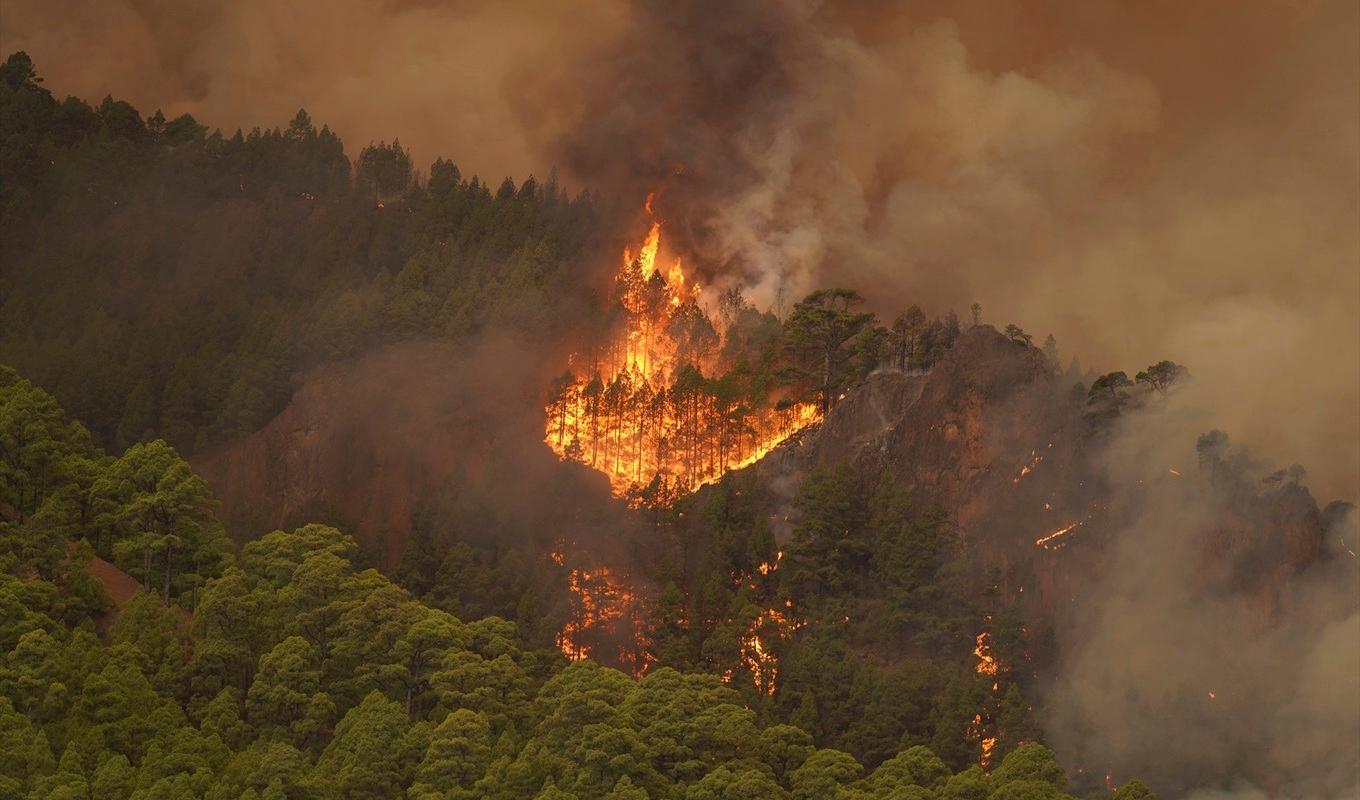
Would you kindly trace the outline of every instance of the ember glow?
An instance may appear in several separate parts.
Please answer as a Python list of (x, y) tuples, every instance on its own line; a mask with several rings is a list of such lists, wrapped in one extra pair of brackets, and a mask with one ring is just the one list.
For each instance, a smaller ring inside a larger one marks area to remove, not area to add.
[[(620, 496), (661, 476), (678, 490), (689, 491), (730, 471), (753, 463), (793, 433), (821, 418), (817, 403), (772, 404), (768, 398), (743, 397), (710, 386), (704, 372), (717, 373), (721, 338), (699, 305), (700, 287), (687, 279), (679, 256), (663, 269), (662, 222), (653, 218), (647, 235), (636, 251), (624, 249), (613, 296), (624, 321), (605, 346), (586, 356), (572, 356), (568, 371), (558, 380), (546, 408), (545, 442), (562, 458), (579, 461), (606, 474), (615, 493)], [(645, 204), (650, 215), (652, 198)]]
[[(1018, 484), (1044, 461), (1045, 455), (1036, 449), (1031, 451), (1029, 460), (1021, 466), (1018, 472), (1012, 479), (1012, 484)], [(1054, 446), (1050, 441), (1044, 449), (1050, 449)]]
[[(570, 616), (556, 637), (555, 644), (569, 660), (576, 661), (603, 655), (595, 650), (602, 641), (621, 642), (617, 655), (619, 663), (632, 666), (636, 675), (646, 671), (646, 663), (644, 655), (646, 642), (641, 639), (640, 603), (634, 593), (607, 567), (571, 568), (567, 576), (567, 583), (571, 596)], [(560, 551), (551, 554), (552, 560), (561, 566), (566, 559)]]
[(1081, 526), (1084, 521), (1077, 521), (1049, 533), (1039, 538), (1035, 541), (1035, 545), (1047, 549), (1056, 549), (1063, 546), (1066, 542), (1058, 540)]
[[(777, 656), (772, 649), (775, 642), (788, 639), (797, 628), (801, 627), (802, 622), (793, 618), (791, 611), (787, 613), (772, 608), (764, 611), (752, 621), (740, 640), (740, 658), (742, 663), (752, 675), (756, 689), (767, 695), (773, 695), (777, 688), (779, 666)], [(724, 677), (730, 682), (731, 674)]]
[[(1049, 532), (1035, 540), (1035, 545), (1044, 549), (1053, 550), (1059, 549), (1068, 544), (1070, 535), (1096, 518), (1102, 511), (1107, 509), (1109, 505), (1102, 503), (1095, 503), (1090, 509), (1085, 517), (1055, 530)], [(1046, 503), (1044, 508), (1049, 509), (1050, 505)]]
[(974, 716), (968, 730), (968, 737), (978, 741), (981, 749), (979, 765), (985, 769), (989, 766), (997, 739), (996, 735), (987, 735), (985, 731), (985, 723), (982, 716), (980, 712)]
[[(992, 678), (992, 695), (986, 707), (989, 719), (985, 719), (981, 711), (975, 715), (968, 731), (969, 738), (978, 741), (981, 750), (979, 764), (985, 769), (989, 767), (998, 737), (994, 724), (999, 686), (999, 676), (1002, 667), (992, 652), (989, 631), (983, 630), (976, 635), (973, 654), (978, 659), (974, 668), (977, 675)], [(985, 619), (990, 622), (990, 615)]]
[(763, 562), (758, 565), (757, 571), (762, 575), (769, 575), (777, 568), (779, 563), (782, 558), (782, 551), (778, 551), (773, 562)]
[(984, 630), (976, 635), (974, 654), (978, 660), (975, 669), (978, 675), (996, 676), (998, 671), (998, 665), (995, 658), (991, 653), (989, 638), (990, 634)]

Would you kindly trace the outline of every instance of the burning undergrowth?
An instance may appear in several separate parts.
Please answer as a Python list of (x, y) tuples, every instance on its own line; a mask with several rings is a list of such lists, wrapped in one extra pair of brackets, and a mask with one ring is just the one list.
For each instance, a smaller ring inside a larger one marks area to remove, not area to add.
[[(969, 558), (974, 592), (994, 596), (1024, 620), (1026, 644), (1001, 668), (1014, 673), (1046, 720), (1045, 735), (1078, 775), (1079, 790), (1093, 790), (1138, 775), (1168, 794), (1218, 786), (1224, 774), (1252, 782), (1273, 796), (1328, 797), (1355, 780), (1359, 768), (1348, 746), (1360, 732), (1354, 661), (1360, 651), (1355, 516), (1343, 502), (1320, 509), (1306, 487), (1303, 467), (1270, 467), (1213, 429), (1211, 391), (1171, 364), (1153, 365), (1139, 383), (1116, 373), (1100, 377), (1062, 370), (986, 328), (966, 332), (949, 356), (922, 379), (886, 373), (871, 378), (798, 447), (761, 463), (756, 470), (776, 496), (823, 463), (852, 463), (874, 475), (888, 469), (917, 502), (942, 502)], [(969, 737), (981, 746), (995, 747), (1000, 698), (983, 698)], [(988, 623), (973, 645), (979, 676), (998, 668)], [(1153, 380), (1161, 373), (1177, 376), (1169, 388)]]
[[(711, 317), (700, 285), (687, 276), (681, 257), (662, 249), (662, 223), (653, 213), (654, 193), (646, 198), (647, 234), (639, 246), (625, 248), (610, 292), (609, 323), (584, 352), (571, 355), (568, 370), (555, 380), (545, 410), (545, 442), (561, 459), (585, 465), (607, 477), (614, 494), (627, 499), (630, 506), (664, 514), (677, 499), (732, 470), (752, 464), (793, 433), (821, 419), (822, 410), (816, 402), (789, 400), (793, 388), (769, 368), (780, 347), (780, 322), (770, 314), (760, 314), (734, 289), (716, 298), (718, 326)], [(649, 606), (624, 568), (582, 563), (590, 554), (561, 544), (551, 554), (551, 561), (567, 570), (568, 616), (554, 642), (569, 659), (602, 658), (641, 676), (654, 661), (645, 629)], [(775, 691), (779, 665), (771, 643), (788, 637), (798, 626), (790, 608), (769, 608), (752, 619), (742, 635), (739, 658), (758, 690), (767, 695)], [(778, 566), (778, 557), (758, 567), (760, 575), (769, 577)]]

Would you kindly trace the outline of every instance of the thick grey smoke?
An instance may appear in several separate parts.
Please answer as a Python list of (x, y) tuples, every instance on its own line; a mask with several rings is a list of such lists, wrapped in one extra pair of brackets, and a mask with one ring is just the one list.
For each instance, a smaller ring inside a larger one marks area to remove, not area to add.
[(582, 60), (584, 53), (620, 32), (618, 3), (495, 2), (491, 0), (306, 0), (283, 3), (266, 0), (9, 0), (0, 14), (0, 50), (26, 50), (58, 97), (71, 93), (96, 103), (107, 94), (130, 101), (147, 116), (159, 107), (169, 116), (191, 112), (201, 123), (225, 129), (286, 126), (300, 106), (341, 135), (352, 159), (366, 143), (399, 137), (423, 165), (440, 155), (456, 158), (466, 173), (478, 172), (493, 185), (504, 176), (544, 175), (552, 165), (537, 159), (511, 112), (505, 79), (511, 72), (530, 67), (548, 72)]
[(1299, 569), (1314, 542), (1308, 522), (1314, 506), (1301, 489), (1284, 485), (1270, 501), (1257, 505), (1243, 496), (1262, 491), (1258, 482), (1266, 468), (1244, 460), (1223, 468), (1218, 481), (1196, 466), (1195, 431), (1202, 431), (1205, 414), (1183, 410), (1192, 403), (1142, 411), (1126, 420), (1107, 458), (1115, 511), (1108, 565), (1098, 585), (1090, 587), (1070, 623), (1058, 626), (1057, 637), (1065, 656), (1048, 707), (1047, 734), (1057, 750), (1088, 769), (1108, 768), (1118, 781), (1137, 774), (1172, 797), (1215, 798), (1287, 797), (1314, 800), (1352, 796), (1360, 787), (1360, 564), (1353, 554), (1358, 534), (1354, 511), (1331, 528), (1321, 544), (1323, 559)]

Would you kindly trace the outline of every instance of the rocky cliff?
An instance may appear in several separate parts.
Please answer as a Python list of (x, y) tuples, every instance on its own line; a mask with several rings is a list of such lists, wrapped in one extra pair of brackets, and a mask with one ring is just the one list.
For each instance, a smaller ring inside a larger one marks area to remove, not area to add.
[[(1327, 527), (1314, 499), (1302, 485), (1260, 483), (1265, 468), (1238, 457), (1229, 476), (1198, 464), (1193, 447), (1198, 431), (1167, 423), (1176, 400), (1136, 391), (1120, 418), (1093, 419), (1079, 376), (1063, 373), (1036, 348), (1011, 341), (987, 325), (965, 332), (945, 358), (925, 376), (882, 369), (846, 396), (820, 425), (787, 442), (752, 468), (783, 506), (773, 519), (786, 536), (793, 516), (789, 504), (802, 477), (815, 467), (851, 463), (876, 473), (886, 470), (923, 504), (938, 503), (948, 514), (983, 575), (1001, 583), (991, 587), (1033, 614), (1049, 618), (1076, 611), (1084, 594), (1098, 591), (1114, 539), (1136, 525), (1151, 504), (1166, 503), (1160, 484), (1174, 484), (1189, 495), (1175, 500), (1192, 508), (1195, 568), (1204, 591), (1245, 593), (1270, 617), (1281, 604), (1293, 577), (1330, 555), (1323, 538)], [(1134, 456), (1129, 440), (1146, 442)], [(1167, 438), (1155, 448), (1145, 439)]]

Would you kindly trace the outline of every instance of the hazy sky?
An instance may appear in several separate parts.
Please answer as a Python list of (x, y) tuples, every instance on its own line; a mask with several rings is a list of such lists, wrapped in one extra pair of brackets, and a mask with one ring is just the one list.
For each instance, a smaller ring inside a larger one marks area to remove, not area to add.
[(834, 282), (859, 288), (887, 315), (913, 301), (935, 311), (981, 302), (987, 322), (1016, 322), (1094, 369), (1134, 371), (1163, 357), (1188, 365), (1221, 426), (1276, 461), (1307, 464), (1321, 499), (1360, 496), (1360, 26), (1352, 1), (952, 2), (765, 3), (357, 2), (8, 0), (0, 17), (0, 49), (27, 49), (54, 92), (97, 100), (112, 92), (143, 111), (186, 112), (223, 129), (284, 125), (300, 106), (343, 136), (351, 155), (369, 141), (400, 137), (422, 165), (442, 154), (491, 180), (558, 169), (570, 183), (630, 195), (665, 183), (660, 208), (673, 238), (715, 285), (742, 281), (764, 300)]

